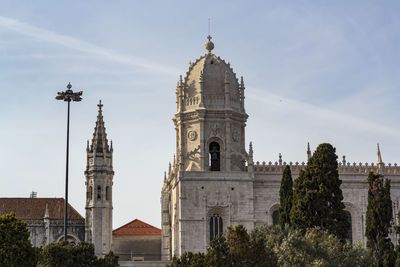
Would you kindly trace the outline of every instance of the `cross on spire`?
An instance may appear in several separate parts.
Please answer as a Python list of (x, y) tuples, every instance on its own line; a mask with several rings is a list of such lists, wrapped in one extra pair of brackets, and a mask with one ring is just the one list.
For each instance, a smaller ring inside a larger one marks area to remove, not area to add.
[(97, 105), (99, 108), (99, 110), (102, 110), (103, 104), (102, 105), (101, 100), (99, 100), (99, 104)]

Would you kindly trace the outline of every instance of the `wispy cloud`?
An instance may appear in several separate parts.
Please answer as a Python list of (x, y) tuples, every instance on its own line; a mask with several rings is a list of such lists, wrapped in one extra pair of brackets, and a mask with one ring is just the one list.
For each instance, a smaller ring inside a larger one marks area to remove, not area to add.
[(304, 114), (309, 119), (319, 120), (324, 122), (328, 121), (332, 122), (336, 125), (340, 125), (344, 127), (347, 127), (361, 131), (370, 132), (387, 135), (394, 137), (400, 136), (400, 129), (393, 128), (367, 119), (358, 117), (347, 113), (343, 113), (339, 111), (317, 106), (292, 99), (283, 97), (272, 93), (267, 92), (264, 90), (253, 88), (249, 88), (248, 93), (248, 97), (253, 101), (262, 102), (262, 105), (277, 105), (283, 106), (286, 111), (291, 114)]
[(175, 75), (182, 72), (182, 70), (167, 66), (162, 65), (140, 57), (127, 56), (109, 49), (107, 49), (73, 37), (56, 33), (52, 31), (34, 26), (17, 20), (16, 19), (0, 16), (0, 27), (19, 34), (40, 40), (42, 41), (59, 45), (75, 50), (95, 55), (107, 60), (135, 67), (162, 74)]

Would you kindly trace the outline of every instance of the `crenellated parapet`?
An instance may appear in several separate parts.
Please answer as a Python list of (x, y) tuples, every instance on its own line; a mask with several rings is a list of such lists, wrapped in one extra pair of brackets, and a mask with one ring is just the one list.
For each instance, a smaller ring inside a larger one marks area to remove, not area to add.
[[(400, 166), (396, 163), (392, 164), (390, 163), (386, 164), (382, 163), (383, 165), (383, 172), (381, 172), (380, 165), (373, 163), (352, 163), (348, 162), (344, 164), (340, 161), (338, 168), (339, 174), (367, 174), (370, 172), (380, 173), (384, 175), (400, 175)], [(306, 162), (294, 162), (296, 163), (290, 162), (288, 163), (284, 162), (280, 163), (278, 162), (272, 163), (271, 161), (267, 163), (264, 160), (261, 164), (258, 160), (253, 166), (255, 174), (256, 173), (278, 174), (282, 173), (285, 166), (289, 165), (293, 174), (299, 174), (300, 170), (304, 170), (306, 166)]]

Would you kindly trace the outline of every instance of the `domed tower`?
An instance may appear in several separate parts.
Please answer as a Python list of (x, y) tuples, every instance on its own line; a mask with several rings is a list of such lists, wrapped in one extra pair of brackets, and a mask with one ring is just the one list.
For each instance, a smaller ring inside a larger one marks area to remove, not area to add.
[(212, 53), (214, 46), (209, 35), (205, 46), (208, 52), (193, 63), (189, 63), (189, 69), (184, 78), (180, 77), (176, 90), (177, 110), (173, 118), (176, 131), (176, 156), (165, 175), (162, 193), (162, 253), (163, 259), (167, 260), (174, 256), (179, 256), (185, 251), (204, 252), (212, 239), (219, 234), (224, 234), (228, 225), (242, 223), (250, 230), (253, 226), (253, 182), (252, 173), (247, 171), (246, 162), (248, 158), (245, 148), (245, 127), (248, 116), (245, 111), (244, 102), (244, 83), (242, 77), (238, 80), (229, 63)]
[(212, 53), (214, 47), (210, 35), (205, 45), (208, 52), (203, 56), (190, 65), (185, 77), (179, 80), (176, 91), (177, 99), (177, 111), (173, 119), (176, 128), (177, 140), (177, 153), (180, 170), (187, 171), (243, 171), (246, 157), (245, 146), (245, 124), (248, 116), (244, 108), (244, 88), (243, 77), (239, 82), (229, 63)]

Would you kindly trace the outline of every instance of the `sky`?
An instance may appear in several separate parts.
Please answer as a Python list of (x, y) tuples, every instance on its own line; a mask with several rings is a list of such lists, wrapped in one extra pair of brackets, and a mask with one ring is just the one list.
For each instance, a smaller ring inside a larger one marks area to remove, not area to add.
[(230, 63), (238, 77), (243, 76), (246, 87), (246, 110), (249, 115), (246, 131), (246, 143), (253, 142), (255, 161), (277, 162), (279, 152), (287, 162), (306, 161), (306, 146), (309, 141), (313, 151), (319, 143), (328, 142), (335, 147), (340, 160), (344, 154), (349, 162), (376, 162), (376, 143), (380, 143), (383, 161), (389, 163), (399, 162), (400, 152), (400, 74), (400, 1), (394, 1), (121, 1), (47, 1), (43, 0), (27, 1), (0, 0), (0, 148), (0, 197), (29, 197), (30, 191), (36, 191), (39, 197), (64, 197), (66, 129), (66, 103), (55, 100), (56, 92), (64, 90), (70, 81), (74, 90), (83, 92), (83, 101), (71, 104), (69, 202), (84, 217), (85, 193), (86, 142), (92, 138), (97, 114), (97, 102), (102, 99), (104, 119), (108, 138), (114, 142), (113, 229), (137, 218), (160, 228), (160, 196), (164, 173), (175, 152), (175, 136), (172, 118), (175, 111), (175, 89), (180, 74), (185, 75), (189, 64), (207, 52), (204, 48), (210, 19), (210, 30), (215, 46), (214, 53)]

